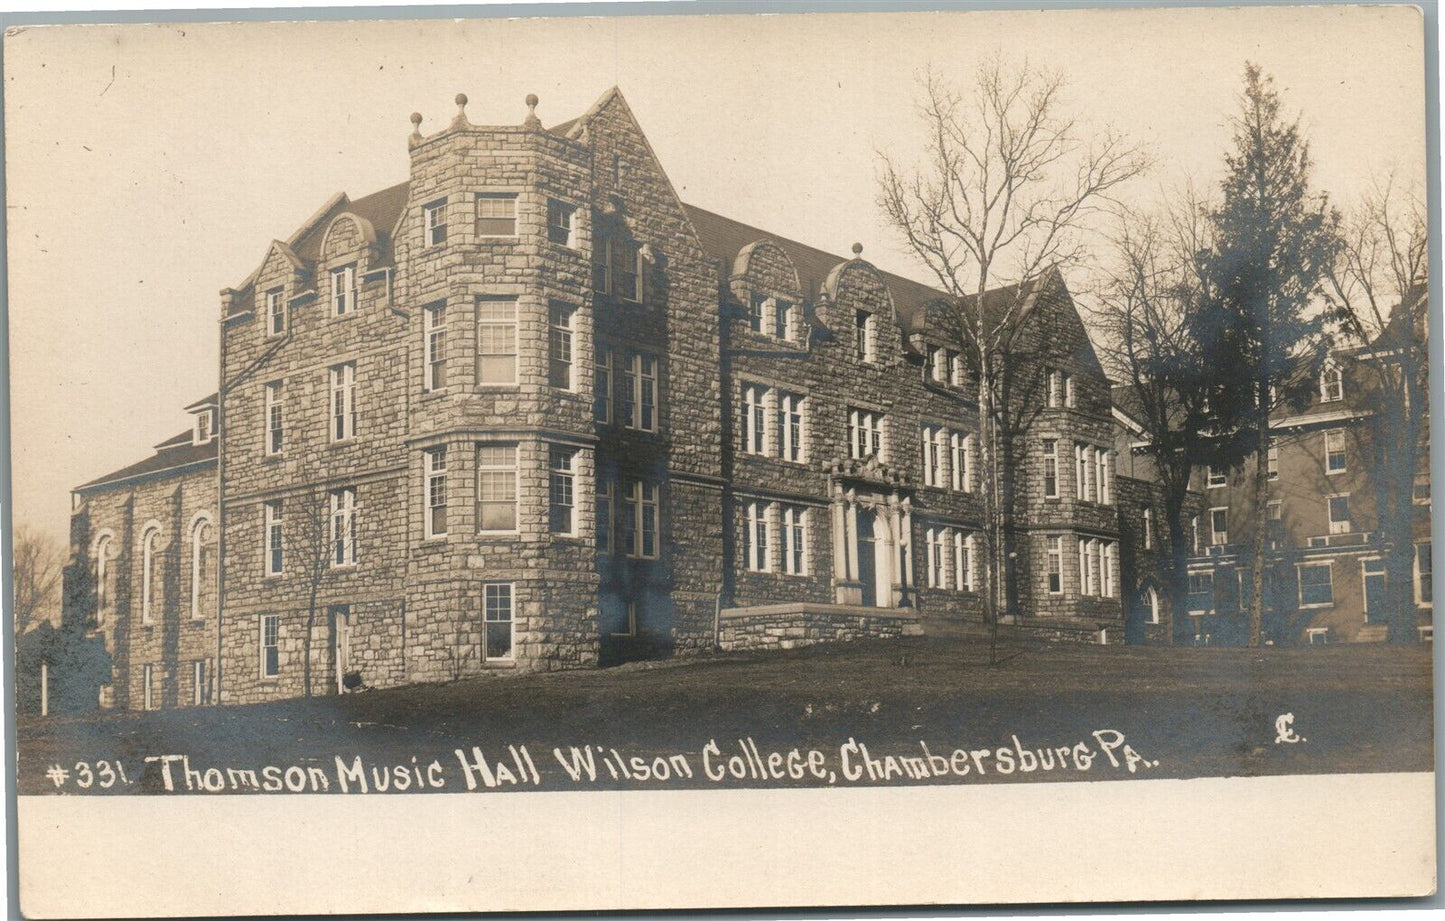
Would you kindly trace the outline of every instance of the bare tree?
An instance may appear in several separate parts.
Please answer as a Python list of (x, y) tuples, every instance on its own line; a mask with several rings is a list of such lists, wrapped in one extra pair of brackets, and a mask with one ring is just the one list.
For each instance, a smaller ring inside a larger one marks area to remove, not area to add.
[(291, 533), (295, 536), (287, 549), (288, 558), (295, 560), (306, 594), (306, 618), (303, 642), (303, 671), (304, 693), (309, 698), (313, 693), (313, 646), (316, 629), (320, 594), (334, 567), (354, 560), (355, 546), (355, 516), (339, 503), (339, 494), (322, 487), (286, 498), (286, 518), (296, 523)]
[(56, 540), (26, 525), (19, 525), (13, 532), (12, 555), (12, 604), (16, 634), (23, 634), (39, 620), (59, 622), (61, 602), (60, 595), (61, 579), (67, 556), (65, 548)]
[(1153, 215), (1130, 214), (1120, 222), (1113, 241), (1114, 264), (1105, 276), (1094, 311), (1096, 328), (1102, 332), (1104, 365), (1127, 387), (1127, 409), (1144, 430), (1147, 452), (1162, 486), (1168, 554), (1161, 569), (1171, 598), (1165, 622), (1166, 641), (1173, 642), (1175, 619), (1187, 609), (1189, 540), (1184, 530), (1191, 473), (1235, 430), (1211, 410), (1210, 395), (1221, 369), (1207, 345), (1207, 328), (1213, 320), (1209, 313), (1217, 304), (1200, 256), (1212, 247), (1211, 223), (1191, 188)]
[(1365, 446), (1370, 454), (1381, 544), (1386, 556), (1389, 636), (1392, 642), (1416, 642), (1413, 591), (1414, 480), (1422, 462), (1427, 462), (1428, 316), (1427, 263), (1428, 243), (1425, 205), (1417, 187), (1399, 188), (1392, 174), (1376, 179), (1371, 189), (1350, 209), (1342, 225), (1338, 257), (1328, 271), (1328, 294), (1343, 332), (1357, 347), (1359, 384), (1369, 388), (1375, 423)]
[(971, 94), (960, 93), (931, 70), (924, 76), (920, 114), (928, 134), (925, 163), (917, 170), (906, 170), (881, 154), (880, 204), (888, 220), (949, 297), (937, 329), (964, 353), (978, 380), (985, 562), (983, 569), (984, 614), (992, 632), (991, 661), (996, 661), (999, 574), (1004, 555), (1005, 518), (1013, 512), (1001, 491), (999, 438), (1007, 443), (1014, 432), (1002, 430), (1012, 395), (1004, 390), (1011, 377), (1019, 380), (1019, 356), (1010, 354), (1030, 303), (1047, 273), (1079, 259), (1082, 230), (1114, 201), (1115, 190), (1148, 167), (1141, 149), (1109, 131), (1087, 140), (1075, 119), (1062, 111), (1063, 76), (1023, 64), (1010, 69), (997, 56), (979, 65)]

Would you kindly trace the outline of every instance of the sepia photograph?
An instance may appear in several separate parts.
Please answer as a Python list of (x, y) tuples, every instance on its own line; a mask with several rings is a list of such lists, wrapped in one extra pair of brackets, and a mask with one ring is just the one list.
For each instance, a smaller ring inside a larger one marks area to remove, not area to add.
[[(11, 26), (4, 37), (14, 712), (21, 902), (28, 916), (629, 909), (1431, 895), (1435, 887), (1431, 422), (1431, 330), (1425, 18), (1416, 6), (802, 12), (781, 3), (768, 15), (637, 15), (603, 4), (587, 15), (443, 18)], [(888, 862), (929, 850), (930, 835), (978, 838), (917, 859), (952, 870), (861, 879), (860, 858), (918, 820), (925, 832)], [(459, 875), (363, 876), (389, 835), (437, 835), (434, 859)], [(773, 863), (700, 880), (706, 851), (672, 837), (700, 824)], [(154, 848), (189, 851), (206, 878), (153, 888), (125, 884), (121, 866), (154, 867)], [(264, 840), (287, 867), (263, 895), (223, 855)], [(337, 855), (323, 824), (366, 856), (327, 892), (301, 892)], [(1098, 809), (1143, 838), (1064, 843)], [(976, 855), (1027, 863), (1038, 865), (980, 886)], [(553, 886), (498, 882), (544, 860)], [(1241, 837), (1190, 833), (1235, 821)]]

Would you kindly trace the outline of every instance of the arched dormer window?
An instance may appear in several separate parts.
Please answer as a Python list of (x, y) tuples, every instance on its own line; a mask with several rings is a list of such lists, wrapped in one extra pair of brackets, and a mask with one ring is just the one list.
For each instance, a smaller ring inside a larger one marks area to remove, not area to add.
[(209, 584), (214, 575), (214, 560), (212, 543), (213, 529), (209, 517), (201, 517), (193, 524), (190, 543), (191, 557), (191, 618), (196, 619), (204, 618), (207, 613), (206, 606)]
[(161, 532), (158, 525), (150, 525), (144, 532), (141, 543), (141, 568), (142, 625), (154, 624), (154, 614), (158, 606), (160, 585), (157, 580), (156, 567)]
[(95, 624), (98, 628), (104, 624), (113, 602), (113, 587), (111, 583), (112, 574), (111, 557), (112, 537), (107, 534), (101, 536), (96, 542), (94, 552), (94, 573), (96, 597)]
[(1326, 364), (1321, 373), (1320, 384), (1321, 402), (1337, 402), (1343, 400), (1343, 370), (1332, 362)]

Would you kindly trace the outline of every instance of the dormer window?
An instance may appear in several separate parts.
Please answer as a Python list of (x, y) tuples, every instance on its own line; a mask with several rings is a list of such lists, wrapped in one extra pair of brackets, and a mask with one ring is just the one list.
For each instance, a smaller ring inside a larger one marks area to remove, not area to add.
[(773, 332), (775, 337), (781, 340), (790, 341), (795, 338), (793, 333), (794, 327), (794, 304), (790, 301), (774, 298), (773, 302), (774, 312), (774, 325)]
[(196, 414), (195, 426), (193, 436), (193, 443), (197, 445), (209, 443), (213, 438), (215, 433), (214, 422), (214, 409), (205, 409)]
[(875, 322), (873, 314), (860, 310), (855, 312), (855, 350), (856, 358), (861, 362), (876, 362)]
[(356, 309), (357, 302), (356, 279), (356, 264), (352, 264), (332, 270), (331, 274), (332, 286), (332, 307), (333, 315), (338, 317), (346, 315)]
[(1336, 402), (1343, 400), (1343, 373), (1341, 368), (1332, 364), (1327, 364), (1321, 374), (1320, 384), (1321, 402)]
[(425, 245), (429, 247), (444, 243), (447, 238), (447, 203), (445, 198), (431, 202), (423, 206)]
[(267, 331), (267, 335), (274, 336), (283, 334), (286, 330), (286, 321), (284, 288), (278, 287), (268, 291), (265, 296)]

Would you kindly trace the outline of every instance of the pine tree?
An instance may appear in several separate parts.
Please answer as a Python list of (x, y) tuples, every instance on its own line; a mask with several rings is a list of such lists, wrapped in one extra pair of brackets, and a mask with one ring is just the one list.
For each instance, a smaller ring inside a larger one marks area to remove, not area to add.
[(1220, 299), (1222, 321), (1209, 334), (1216, 364), (1240, 371), (1217, 394), (1214, 404), (1227, 417), (1242, 408), (1237, 466), (1252, 459), (1253, 541), (1249, 554), (1251, 577), (1247, 598), (1249, 644), (1256, 647), (1261, 641), (1270, 416), (1278, 408), (1303, 406), (1312, 392), (1327, 349), (1321, 300), (1325, 280), (1338, 248), (1338, 217), (1325, 195), (1311, 191), (1309, 146), (1301, 133), (1298, 120), (1286, 121), (1274, 83), (1256, 64), (1248, 63), (1239, 113), (1232, 119), (1234, 150), (1227, 155), (1220, 206), (1213, 212), (1215, 247), (1206, 260), (1212, 288)]

